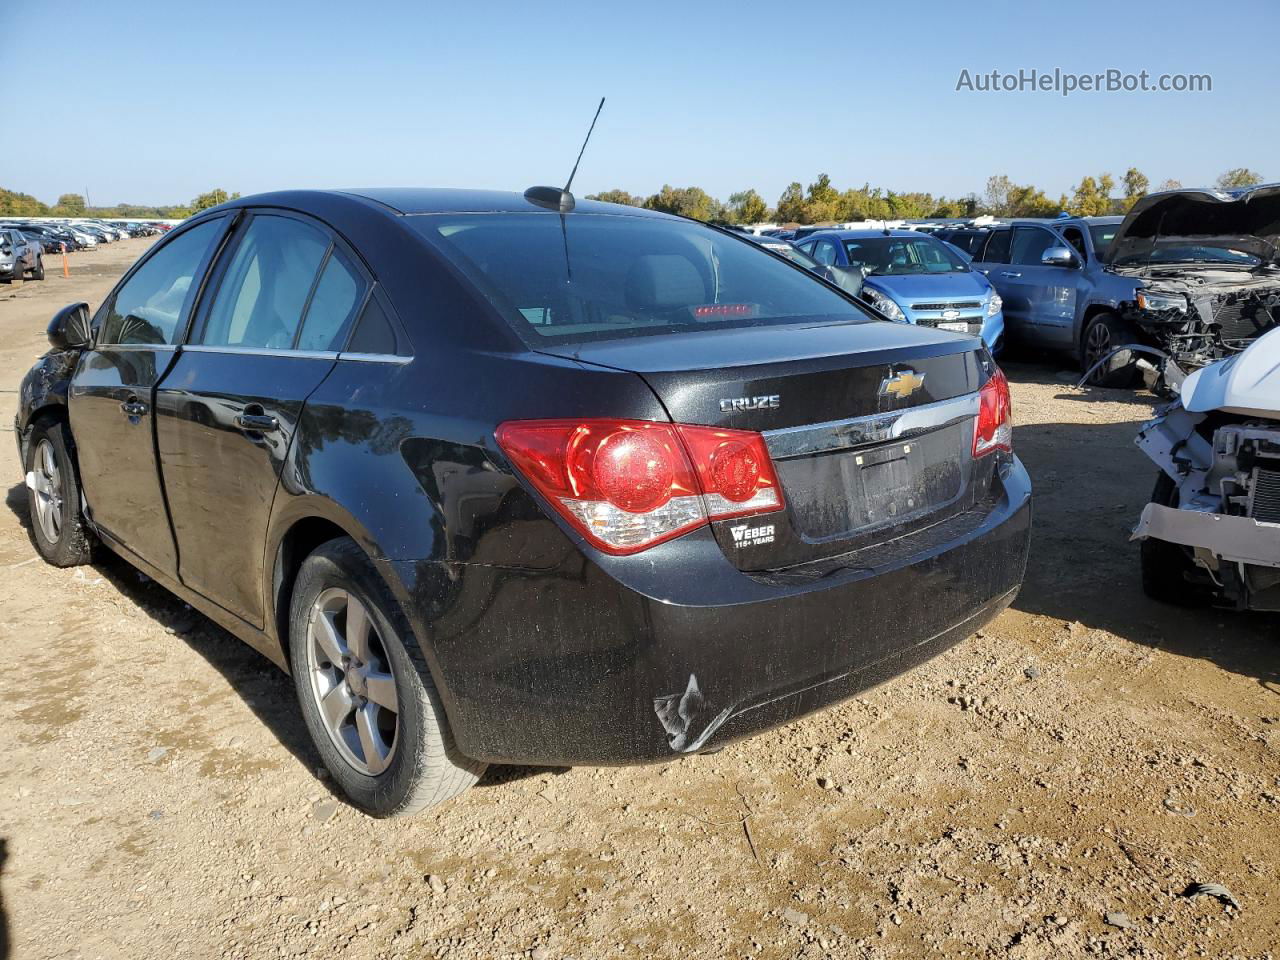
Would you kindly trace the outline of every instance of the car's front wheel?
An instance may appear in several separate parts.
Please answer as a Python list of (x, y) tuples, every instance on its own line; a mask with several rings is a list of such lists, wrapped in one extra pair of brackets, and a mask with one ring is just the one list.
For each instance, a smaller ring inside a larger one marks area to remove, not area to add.
[[(1136, 353), (1132, 351), (1112, 352), (1121, 346), (1138, 343), (1138, 338), (1131, 324), (1116, 314), (1104, 311), (1092, 318), (1083, 333), (1080, 357), (1081, 369), (1089, 374), (1088, 382), (1097, 386), (1117, 388), (1135, 387), (1141, 375)], [(1097, 370), (1091, 369), (1101, 362)]]
[(367, 556), (354, 541), (344, 537), (322, 545), (303, 562), (295, 584), (290, 614), (290, 651), (292, 672), (307, 728), (333, 780), (355, 804), (372, 815), (382, 817), (411, 814), (454, 797), (476, 782), (486, 765), (459, 754), (431, 674), (404, 615)]
[(81, 511), (79, 482), (74, 463), (69, 430), (64, 422), (52, 420), (36, 424), (27, 440), (25, 474), (33, 541), (40, 555), (53, 566), (66, 567), (87, 563), (91, 560), (94, 538)]
[[(1140, 544), (1140, 559), (1143, 590), (1147, 596), (1161, 602), (1184, 607), (1196, 607), (1208, 605), (1213, 599), (1213, 593), (1205, 583), (1206, 575), (1199, 571), (1188, 548), (1178, 544), (1147, 537)], [(1179, 488), (1163, 470), (1158, 476), (1151, 497), (1151, 502), (1161, 506), (1177, 508), (1179, 503)]]

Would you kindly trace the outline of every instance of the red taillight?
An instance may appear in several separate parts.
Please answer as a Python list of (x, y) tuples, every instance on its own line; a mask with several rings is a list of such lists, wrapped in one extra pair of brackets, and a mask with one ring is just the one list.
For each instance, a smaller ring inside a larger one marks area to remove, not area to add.
[(1002, 371), (996, 368), (995, 372), (980, 390), (980, 408), (975, 424), (972, 453), (975, 459), (997, 450), (1012, 451), (1012, 427), (1011, 400), (1008, 382)]
[(683, 441), (697, 472), (709, 515), (715, 519), (770, 511), (782, 507), (781, 490), (763, 436), (756, 432), (696, 426), (678, 425), (676, 429)]
[(566, 519), (598, 547), (612, 554), (631, 554), (700, 527), (710, 520), (772, 511), (782, 507), (781, 491), (762, 435), (753, 432), (638, 421), (596, 419), (587, 420), (515, 421), (502, 424), (496, 432), (498, 443), (515, 466)]

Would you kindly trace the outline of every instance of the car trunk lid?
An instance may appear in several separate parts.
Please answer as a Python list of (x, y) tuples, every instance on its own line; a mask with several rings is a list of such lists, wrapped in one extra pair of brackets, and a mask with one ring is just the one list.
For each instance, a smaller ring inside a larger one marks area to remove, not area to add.
[(646, 380), (675, 422), (763, 432), (785, 497), (782, 511), (712, 523), (718, 540), (730, 560), (743, 571), (774, 570), (841, 555), (945, 519), (971, 505), (976, 489), (971, 451), (978, 390), (984, 378), (985, 351), (976, 339), (897, 324), (877, 322), (778, 326), (695, 332), (547, 348), (541, 352), (633, 372)]

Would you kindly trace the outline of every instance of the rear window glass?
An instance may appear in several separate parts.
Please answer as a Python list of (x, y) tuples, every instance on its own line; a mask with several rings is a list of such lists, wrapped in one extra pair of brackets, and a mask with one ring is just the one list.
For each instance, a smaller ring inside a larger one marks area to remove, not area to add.
[(422, 215), (405, 218), (450, 258), (528, 341), (561, 343), (720, 328), (819, 321), (871, 322), (868, 314), (803, 271), (766, 254), (753, 243), (688, 222), (612, 215), (529, 214)]

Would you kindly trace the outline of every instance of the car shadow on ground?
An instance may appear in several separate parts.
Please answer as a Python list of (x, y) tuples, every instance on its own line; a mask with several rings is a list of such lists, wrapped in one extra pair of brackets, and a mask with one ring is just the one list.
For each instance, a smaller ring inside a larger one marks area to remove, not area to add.
[(1000, 367), (1005, 373), (1011, 384), (1035, 384), (1060, 389), (1053, 399), (1084, 403), (1102, 403), (1128, 405), (1144, 410), (1134, 414), (1141, 419), (1148, 419), (1151, 406), (1165, 403), (1167, 398), (1159, 396), (1142, 386), (1135, 388), (1110, 388), (1091, 385), (1077, 387), (1082, 372), (1072, 366), (1050, 361), (1047, 365), (1028, 362), (1001, 362)]
[[(1150, 497), (1158, 469), (1133, 445), (1137, 422), (1114, 423), (1025, 423), (1015, 426), (1014, 449), (1029, 470), (1033, 487), (1033, 535), (1025, 582), (1013, 608), (1107, 631), (1132, 642), (1188, 657), (1208, 660), (1231, 672), (1248, 676), (1280, 695), (1280, 614), (1244, 613), (1224, 609), (1175, 607), (1149, 599), (1142, 591), (1138, 542), (1129, 540), (1131, 530)], [(1140, 403), (1134, 413), (1135, 421), (1146, 418)]]
[[(90, 568), (172, 635), (184, 642), (221, 674), (231, 688), (237, 692), (267, 729), (315, 778), (323, 763), (311, 740), (298, 707), (292, 679), (262, 655), (109, 550), (99, 547)], [(497, 786), (540, 775), (565, 773), (569, 768), (534, 766), (490, 766), (478, 786)], [(30, 538), (31, 528), (26, 487), (18, 483), (9, 489), (5, 500)], [(327, 776), (320, 780), (328, 791), (343, 799)]]
[(8, 917), (4, 904), (3, 889), (3, 875), (7, 858), (7, 842), (4, 838), (0, 838), (0, 960), (6, 960), (10, 956), (11, 946), (11, 941)]

